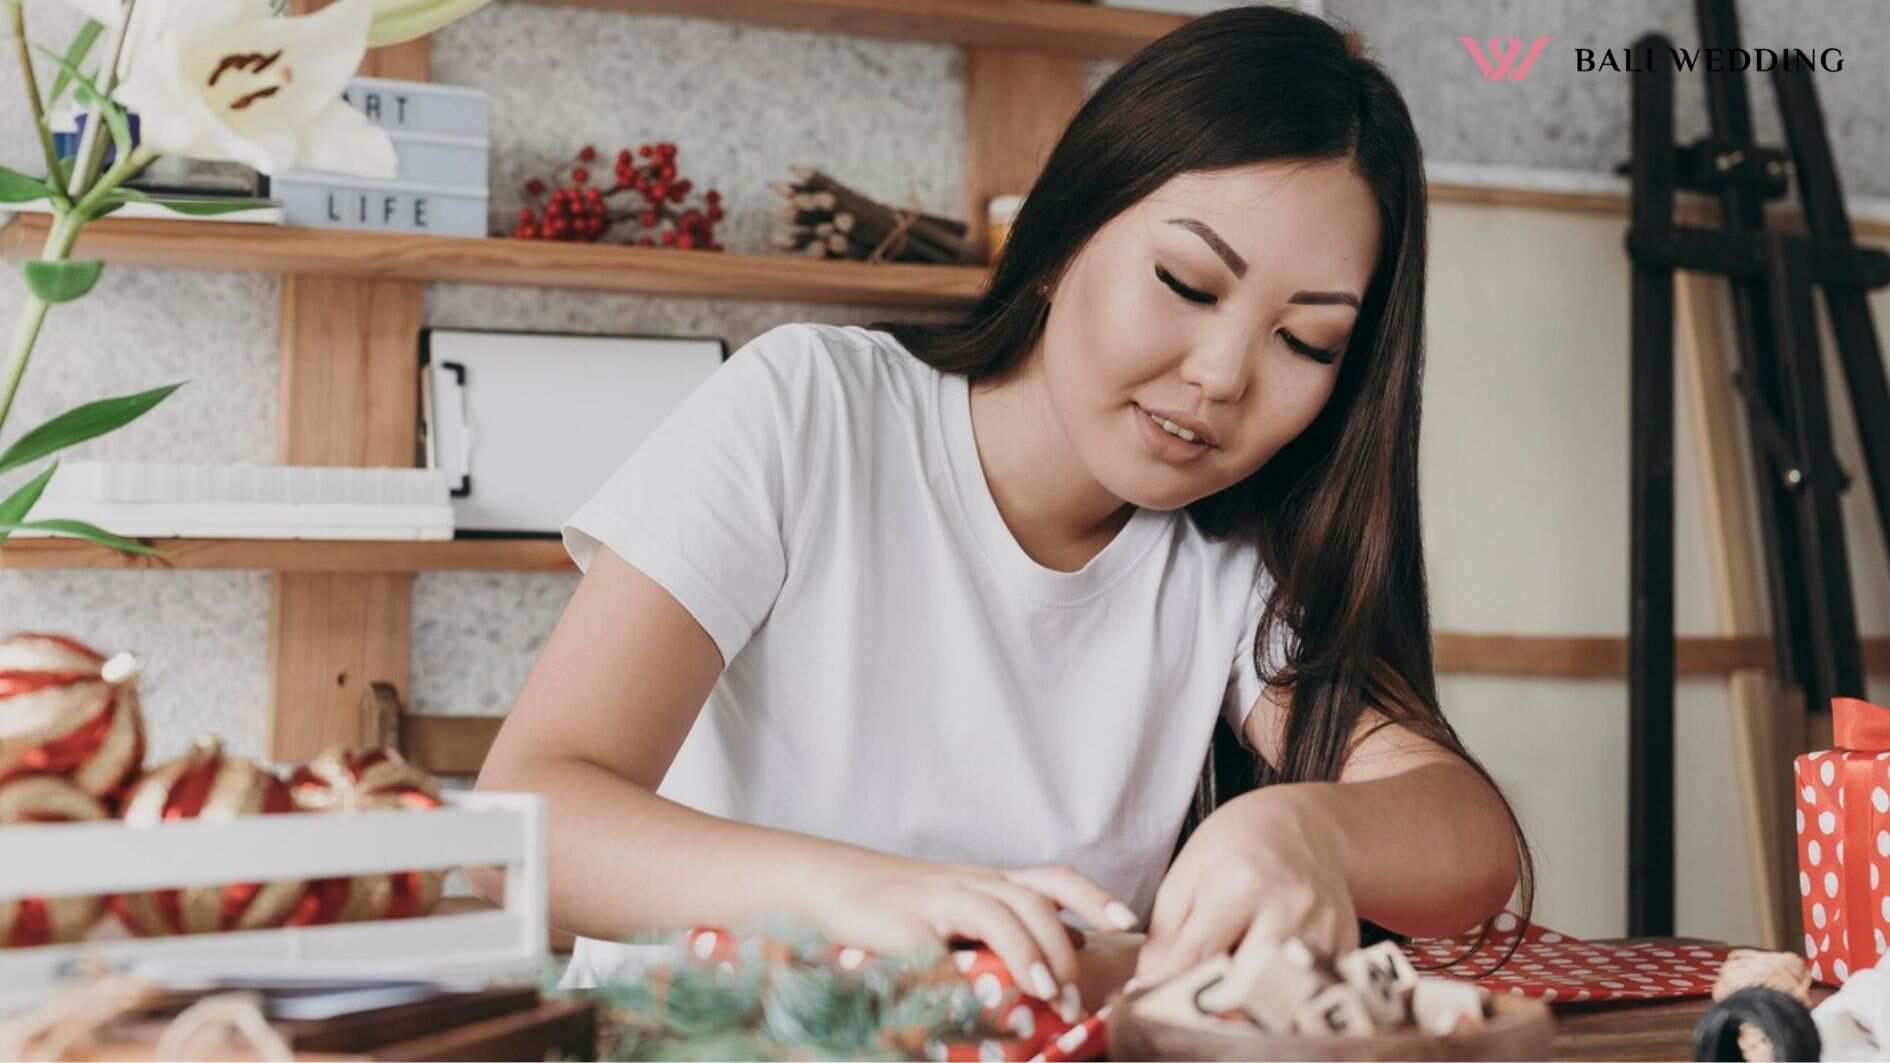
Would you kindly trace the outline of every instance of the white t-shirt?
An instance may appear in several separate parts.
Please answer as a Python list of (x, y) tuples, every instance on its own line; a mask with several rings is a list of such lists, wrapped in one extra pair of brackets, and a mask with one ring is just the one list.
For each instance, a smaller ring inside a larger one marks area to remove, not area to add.
[[(669, 591), (715, 641), (726, 666), (657, 792), (707, 813), (920, 858), (1002, 867), (1070, 864), (1148, 918), (1209, 746), (1217, 712), (1239, 727), (1261, 689), (1250, 653), (1262, 606), (1273, 588), (1254, 548), (1207, 540), (1183, 511), (1138, 510), (1116, 537), (1078, 572), (1055, 571), (1029, 558), (1009, 531), (988, 487), (974, 441), (967, 378), (928, 367), (883, 330), (790, 323), (748, 342), (668, 416), (563, 528), (565, 547), (583, 570), (603, 544)], [(638, 954), (624, 946), (580, 939), (570, 979), (577, 985), (624, 969)]]

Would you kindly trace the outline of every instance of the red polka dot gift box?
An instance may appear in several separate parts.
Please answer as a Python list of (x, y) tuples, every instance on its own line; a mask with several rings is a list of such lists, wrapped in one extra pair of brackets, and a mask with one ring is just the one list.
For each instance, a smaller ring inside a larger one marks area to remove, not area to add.
[(1890, 922), (1890, 796), (1890, 709), (1857, 699), (1839, 697), (1832, 700), (1833, 740), (1837, 748), (1799, 756), (1792, 765), (1801, 904), (1806, 935), (1804, 950), (1814, 980), (1833, 985), (1843, 984), (1853, 972), (1873, 968), (1885, 951)]

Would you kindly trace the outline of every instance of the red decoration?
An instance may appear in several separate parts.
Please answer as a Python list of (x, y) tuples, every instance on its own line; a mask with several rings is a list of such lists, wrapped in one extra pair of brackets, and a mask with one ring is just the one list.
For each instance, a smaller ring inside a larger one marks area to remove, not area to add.
[(1833, 743), (1839, 748), (1798, 756), (1793, 766), (1800, 895), (1805, 934), (1804, 951), (1814, 980), (1834, 985), (1842, 984), (1856, 972), (1874, 967), (1886, 951), (1886, 934), (1890, 934), (1890, 762), (1890, 709), (1853, 698), (1833, 698)]
[[(647, 231), (628, 239), (639, 246), (669, 246), (683, 249), (726, 250), (715, 238), (715, 224), (724, 218), (720, 192), (708, 190), (702, 208), (671, 209), (693, 191), (693, 181), (677, 178), (674, 142), (640, 144), (634, 157), (628, 148), (616, 152), (609, 182), (591, 168), (600, 157), (594, 146), (583, 146), (574, 160), (549, 182), (537, 177), (526, 182), (523, 192), (529, 201), (548, 196), (540, 207), (522, 207), (512, 234), (515, 238), (585, 242), (597, 242), (618, 224), (633, 223)], [(614, 197), (640, 196), (644, 205), (616, 205)], [(639, 165), (637, 159), (651, 160)]]
[[(305, 812), (349, 812), (378, 809), (433, 809), (441, 804), (436, 780), (404, 760), (397, 751), (384, 748), (349, 752), (338, 747), (327, 750), (295, 771), (288, 783), (292, 801)], [(438, 869), (318, 880), (310, 883), (308, 894), (289, 920), (292, 926), (418, 916), (429, 913), (440, 900), (444, 872)]]
[[(1725, 946), (1644, 942), (1622, 946), (1592, 944), (1535, 924), (1523, 924), (1517, 914), (1505, 912), (1498, 916), (1484, 944), (1471, 953), (1476, 934), (1468, 933), (1449, 938), (1413, 940), (1403, 948), (1423, 977), (1452, 977), (1473, 982), (1490, 990), (1560, 1002), (1686, 998), (1709, 995), (1729, 949)], [(1516, 952), (1503, 961), (1513, 942)]]
[(0, 781), (26, 774), (47, 774), (63, 777), (85, 792), (108, 803), (120, 794), (141, 766), (144, 750), (144, 731), (137, 691), (135, 662), (127, 653), (109, 659), (76, 640), (54, 634), (22, 633), (0, 639)]
[[(229, 820), (242, 815), (288, 813), (296, 810), (285, 783), (253, 761), (224, 755), (216, 739), (204, 738), (187, 754), (146, 774), (124, 795), (122, 817), (132, 827), (149, 827), (168, 820), (188, 819)], [(111, 906), (122, 922), (135, 933), (148, 936), (266, 928), (282, 925), (297, 909), (306, 892), (300, 880), (215, 886), (198, 886), (113, 896)]]
[[(70, 943), (79, 940), (91, 929), (102, 913), (104, 899), (95, 896), (0, 898), (0, 948)], [(101, 820), (109, 817), (108, 811), (98, 800), (61, 777), (49, 775), (22, 775), (0, 783), (0, 825)]]

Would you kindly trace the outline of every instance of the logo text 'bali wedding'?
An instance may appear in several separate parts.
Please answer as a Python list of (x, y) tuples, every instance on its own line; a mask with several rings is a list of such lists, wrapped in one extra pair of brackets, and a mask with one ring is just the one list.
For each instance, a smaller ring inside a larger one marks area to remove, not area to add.
[(1551, 38), (1546, 36), (1535, 39), (1518, 63), (1518, 56), (1523, 52), (1524, 42), (1520, 37), (1501, 38), (1493, 37), (1482, 43), (1470, 36), (1462, 36), (1457, 39), (1466, 48), (1484, 77), (1491, 81), (1509, 80), (1519, 82), (1523, 81)]

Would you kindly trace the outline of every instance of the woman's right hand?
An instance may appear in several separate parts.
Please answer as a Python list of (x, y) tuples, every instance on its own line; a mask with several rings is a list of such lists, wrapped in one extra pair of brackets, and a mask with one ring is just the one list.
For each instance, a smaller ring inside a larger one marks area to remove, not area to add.
[(834, 889), (810, 899), (809, 915), (829, 939), (884, 954), (913, 951), (929, 945), (949, 946), (956, 941), (980, 941), (991, 948), (1012, 974), (1021, 990), (1056, 1004), (1065, 985), (1074, 985), (1079, 973), (1075, 947), (1059, 912), (1066, 907), (1094, 928), (1132, 929), (1139, 921), (1127, 906), (1078, 871), (1060, 866), (1000, 870), (971, 865), (906, 860), (841, 876)]

